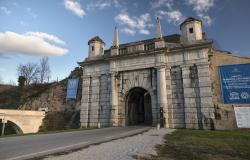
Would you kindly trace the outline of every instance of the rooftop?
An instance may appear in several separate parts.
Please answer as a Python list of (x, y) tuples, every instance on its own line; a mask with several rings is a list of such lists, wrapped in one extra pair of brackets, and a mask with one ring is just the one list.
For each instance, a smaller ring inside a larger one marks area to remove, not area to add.
[(102, 43), (105, 44), (105, 42), (98, 36), (96, 36), (94, 37), (88, 41), (88, 45), (92, 42), (93, 42), (97, 41)]

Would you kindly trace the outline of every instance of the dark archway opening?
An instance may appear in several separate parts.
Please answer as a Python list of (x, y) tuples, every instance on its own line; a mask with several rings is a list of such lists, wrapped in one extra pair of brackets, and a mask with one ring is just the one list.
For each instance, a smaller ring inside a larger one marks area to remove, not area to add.
[(126, 125), (152, 125), (152, 114), (151, 97), (148, 91), (142, 88), (137, 87), (130, 90), (126, 98)]
[[(9, 121), (5, 124), (4, 135), (20, 134), (22, 134), (23, 133), (20, 127), (18, 126), (14, 123), (10, 121)], [(3, 123), (0, 123), (0, 131), (2, 131)], [(2, 121), (1, 119), (0, 121)]]

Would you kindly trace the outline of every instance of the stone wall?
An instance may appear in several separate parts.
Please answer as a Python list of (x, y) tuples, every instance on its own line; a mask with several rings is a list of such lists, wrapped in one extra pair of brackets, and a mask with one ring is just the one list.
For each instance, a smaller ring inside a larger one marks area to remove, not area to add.
[(22, 105), (19, 108), (23, 110), (39, 110), (39, 108), (47, 108), (49, 112), (50, 111), (60, 111), (65, 110), (66, 107), (69, 107), (65, 104), (66, 90), (66, 81), (63, 81), (63, 82), (56, 84), (54, 84), (48, 89), (44, 92), (39, 95), (28, 98), (26, 102)]
[(42, 122), (45, 116), (45, 112), (41, 111), (26, 111), (16, 110), (0, 109), (0, 120), (4, 119), (9, 121), (13, 123), (19, 127), (21, 132), (22, 133), (26, 134), (27, 133), (34, 133), (38, 132), (39, 128), (42, 124)]
[[(169, 105), (169, 112), (171, 119), (169, 122), (171, 128), (184, 128), (186, 127), (185, 122), (185, 113), (184, 98), (183, 87), (182, 72), (180, 66), (173, 66), (171, 69), (171, 86), (172, 90), (171, 94), (172, 98), (172, 104)], [(170, 77), (169, 78), (170, 80)]]
[(81, 109), (81, 124), (83, 127), (96, 126), (99, 121), (102, 126), (122, 126), (126, 125), (126, 96), (130, 90), (135, 87), (139, 87), (143, 88), (149, 92), (152, 100), (152, 114), (153, 120), (152, 124), (155, 125), (159, 122), (160, 116), (160, 109), (163, 109), (163, 119), (165, 127), (176, 128), (190, 128), (213, 129), (214, 109), (212, 99), (211, 83), (208, 59), (208, 53), (209, 49), (206, 46), (202, 48), (193, 48), (185, 50), (178, 50), (170, 52), (166, 50), (158, 50), (154, 52), (143, 53), (125, 56), (118, 56), (113, 59), (105, 60), (93, 63), (88, 62), (84, 67), (83, 78)]
[[(50, 112), (54, 112), (68, 110), (79, 110), (80, 108), (80, 102), (82, 97), (81, 92), (82, 94), (82, 80), (80, 79), (79, 81), (77, 95), (76, 100), (66, 100), (67, 82), (68, 77), (66, 79), (56, 82), (47, 85), (50, 86), (46, 88), (41, 92), (34, 95), (34, 94), (27, 97), (24, 104), (20, 106), (19, 105), (19, 109), (24, 110), (38, 110), (42, 109)], [(82, 74), (82, 69), (77, 67), (70, 73), (69, 78), (76, 78), (81, 76)]]
[(237, 128), (234, 110), (234, 106), (246, 106), (250, 107), (249, 103), (245, 105), (235, 104), (223, 104), (221, 93), (220, 81), (218, 67), (219, 65), (234, 64), (250, 63), (250, 58), (245, 57), (241, 57), (231, 54), (227, 52), (214, 51), (210, 56), (210, 64), (209, 69), (211, 74), (212, 86), (213, 99), (212, 99), (215, 109), (215, 125), (216, 129), (233, 129)]
[(127, 71), (121, 72), (120, 76), (119, 87), (119, 113), (118, 111), (119, 119), (119, 125), (121, 126), (125, 126), (126, 124), (125, 120), (126, 116), (126, 99), (128, 94), (133, 88), (138, 87), (142, 88), (148, 91), (150, 95), (151, 99), (152, 109), (152, 124), (155, 125), (159, 119), (159, 110), (156, 103), (156, 81), (155, 70), (151, 68), (148, 68), (144, 69), (131, 71)]
[(82, 89), (81, 110), (81, 126), (84, 127), (92, 127), (92, 126), (96, 127), (99, 121), (102, 127), (103, 126), (109, 126), (110, 124), (111, 109), (110, 106), (110, 75), (108, 71), (107, 72), (108, 67), (107, 64), (93, 64), (95, 65), (90, 65), (83, 68), (82, 85)]

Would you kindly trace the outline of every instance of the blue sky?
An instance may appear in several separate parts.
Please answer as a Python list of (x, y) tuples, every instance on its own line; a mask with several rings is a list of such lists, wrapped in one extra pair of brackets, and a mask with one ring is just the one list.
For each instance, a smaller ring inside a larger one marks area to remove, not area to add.
[(151, 38), (155, 36), (155, 20), (157, 15), (161, 18), (162, 30), (164, 35), (179, 33), (179, 25), (187, 16), (193, 16), (203, 20), (203, 31), (206, 32), (207, 37), (213, 39), (219, 49), (230, 51), (238, 55), (250, 57), (250, 30), (250, 19), (249, 0), (165, 0), (0, 0), (0, 75), (6, 84), (11, 80), (16, 82), (17, 76), (16, 69), (19, 64), (24, 64), (28, 62), (38, 63), (42, 56), (49, 56), (49, 60), (52, 73), (52, 80), (65, 78), (77, 66), (77, 62), (82, 61), (87, 57), (88, 51), (88, 40), (98, 34), (106, 43), (106, 49), (110, 47), (112, 43), (113, 34), (115, 25), (119, 27), (119, 37), (120, 43), (124, 43), (134, 41)]

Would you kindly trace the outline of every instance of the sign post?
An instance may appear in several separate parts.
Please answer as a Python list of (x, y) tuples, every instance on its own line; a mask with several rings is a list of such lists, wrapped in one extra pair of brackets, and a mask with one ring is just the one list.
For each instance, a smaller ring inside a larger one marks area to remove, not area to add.
[(2, 124), (2, 129), (1, 136), (3, 136), (4, 135), (5, 125), (8, 121), (7, 120), (3, 118), (2, 120), (3, 126)]
[(240, 128), (250, 128), (250, 107), (234, 107), (235, 114), (236, 118), (237, 127)]

